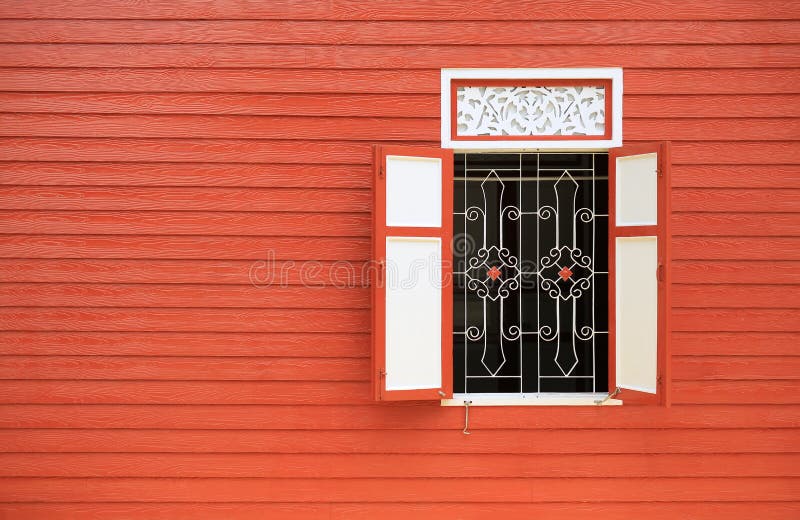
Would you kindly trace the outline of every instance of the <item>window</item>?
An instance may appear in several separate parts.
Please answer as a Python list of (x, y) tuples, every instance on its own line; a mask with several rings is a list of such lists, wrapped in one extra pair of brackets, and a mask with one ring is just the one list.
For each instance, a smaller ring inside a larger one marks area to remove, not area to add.
[[(573, 91), (556, 86), (538, 87), (541, 81), (516, 81), (528, 86), (516, 91), (513, 83), (468, 93), (473, 82), (446, 84), (456, 103), (473, 108), (451, 112), (458, 128), (448, 128), (448, 139), (492, 137), (502, 141), (504, 150), (456, 153), (447, 148), (376, 147), (373, 257), (378, 263), (373, 285), (373, 369), (376, 400), (447, 399), (458, 396), (501, 396), (516, 404), (554, 394), (611, 393), (622, 388), (625, 402), (669, 402), (667, 349), (668, 195), (668, 143), (588, 152), (527, 151), (521, 147), (544, 132), (570, 142), (577, 128), (577, 140), (622, 137), (608, 125), (619, 127), (621, 116), (605, 117), (607, 94), (621, 97), (621, 83), (594, 81), (598, 68)], [(516, 107), (503, 121), (482, 122), (480, 103)], [(545, 118), (559, 124), (522, 124), (540, 110), (550, 111)], [(551, 106), (555, 101), (570, 107), (577, 101), (586, 105), (577, 114)], [(520, 134), (519, 149), (507, 149), (514, 132)], [(523, 104), (507, 101), (521, 91), (528, 98)]]
[(452, 286), (454, 305), (454, 394), (492, 393), (605, 392), (607, 388), (608, 302), (608, 196), (608, 153), (471, 153), (455, 155), (454, 182), (454, 265)]

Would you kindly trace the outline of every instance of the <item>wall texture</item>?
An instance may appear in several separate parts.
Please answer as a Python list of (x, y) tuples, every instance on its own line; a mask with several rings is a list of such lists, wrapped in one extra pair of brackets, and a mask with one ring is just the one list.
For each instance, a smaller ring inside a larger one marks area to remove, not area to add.
[[(0, 518), (294, 518), (511, 518), (786, 519), (800, 516), (800, 5), (795, 1), (683, 0), (402, 1), (197, 1), (19, 0), (0, 3), (0, 514)], [(625, 67), (625, 142), (673, 141), (673, 407), (473, 409), (471, 437), (462, 436), (463, 410), (428, 404), (373, 404), (369, 388), (369, 289), (302, 286), (302, 276), (324, 281), (340, 260), (365, 261), (369, 255), (371, 152), (372, 143), (438, 144), (439, 68), (617, 66)], [(284, 264), (285, 284), (251, 285)], [(318, 272), (299, 271), (304, 260), (315, 260)]]

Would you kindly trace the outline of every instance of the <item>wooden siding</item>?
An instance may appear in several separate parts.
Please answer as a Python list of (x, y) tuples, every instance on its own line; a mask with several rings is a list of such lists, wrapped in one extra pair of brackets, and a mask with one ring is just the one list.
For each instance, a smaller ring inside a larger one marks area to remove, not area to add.
[[(800, 30), (800, 3), (793, 1), (706, 0), (374, 1), (196, 1), (21, 0), (0, 3), (0, 480), (0, 518), (218, 518), (367, 519), (380, 518), (511, 518), (788, 519), (800, 516)], [(371, 144), (438, 144), (440, 67), (567, 67), (618, 66), (625, 67), (624, 142), (673, 141), (672, 407), (472, 409), (470, 437), (462, 436), (464, 410), (417, 403), (375, 404), (369, 392), (369, 296), (360, 270), (349, 271), (341, 261), (364, 262), (369, 256)]]

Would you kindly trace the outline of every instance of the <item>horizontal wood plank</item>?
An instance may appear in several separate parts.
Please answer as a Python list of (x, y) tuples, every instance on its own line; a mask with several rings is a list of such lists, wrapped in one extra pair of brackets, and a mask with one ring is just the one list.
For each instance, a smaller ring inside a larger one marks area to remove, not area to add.
[[(179, 93), (145, 92), (136, 94), (96, 92), (61, 92), (45, 93), (5, 92), (0, 94), (0, 112), (53, 113), (99, 113), (108, 114), (125, 113), (170, 114), (230, 114), (277, 116), (397, 117), (421, 117), (438, 118), (440, 107), (438, 96), (431, 94), (325, 94), (305, 93), (283, 94), (245, 93), (213, 93), (195, 92)], [(782, 98), (767, 97), (775, 103), (790, 104), (781, 102)], [(787, 113), (777, 114), (784, 118)], [(754, 100), (753, 105), (760, 104)]]
[(9, 520), (44, 518), (55, 520), (73, 519), (77, 516), (87, 520), (104, 520), (108, 518), (146, 518), (158, 520), (173, 520), (177, 518), (190, 518), (198, 520), (216, 520), (222, 517), (255, 520), (266, 518), (290, 518), (294, 520), (371, 520), (375, 518), (390, 520), (403, 520), (411, 517), (421, 520), (439, 520), (443, 518), (459, 518), (465, 520), (479, 520), (495, 514), (509, 520), (527, 520), (533, 517), (542, 520), (559, 520), (570, 514), (583, 514), (601, 520), (614, 519), (632, 515), (653, 520), (672, 520), (677, 517), (690, 517), (697, 520), (712, 520), (739, 515), (750, 518), (757, 517), (761, 520), (794, 520), (800, 512), (800, 505), (796, 502), (705, 502), (683, 503), (648, 502), (600, 503), (547, 503), (523, 504), (491, 503), (487, 504), (417, 503), (410, 502), (377, 504), (373, 503), (346, 504), (328, 503), (213, 503), (206, 502), (168, 503), (117, 502), (111, 503), (18, 503), (3, 503), (0, 507)]
[[(771, 213), (755, 212), (748, 214), (706, 213), (695, 212), (691, 213), (673, 213), (671, 221), (671, 230), (674, 235), (690, 236), (694, 235), (711, 236), (800, 236), (800, 212), (794, 213)], [(780, 198), (775, 202), (781, 206)], [(754, 194), (755, 190), (751, 190), (747, 193)], [(762, 191), (774, 192), (774, 190), (757, 190)], [(749, 207), (754, 210), (755, 204)]]
[(800, 354), (796, 332), (788, 332), (765, 331), (757, 332), (704, 332), (700, 331), (688, 332), (677, 331), (672, 334), (671, 348), (673, 356), (711, 355), (738, 356), (792, 356)]
[(727, 356), (672, 356), (672, 374), (673, 380), (688, 380), (693, 381), (716, 380), (783, 380), (800, 379), (800, 355), (796, 356), (769, 356), (765, 357), (757, 356), (748, 357), (744, 356), (731, 357)]
[[(55, 234), (123, 234), (164, 235), (254, 235), (267, 234), (273, 236), (348, 236), (353, 237), (368, 236), (371, 220), (368, 213), (328, 213), (246, 212), (134, 211), (0, 211), (0, 233), (17, 234), (37, 233), (42, 235)], [(320, 201), (321, 205), (326, 205), (324, 193)], [(334, 193), (334, 200), (345, 193)], [(338, 201), (329, 201), (332, 206), (338, 205)], [(279, 200), (283, 194), (277, 193), (275, 198)]]
[(322, 405), (339, 404), (365, 404), (372, 401), (368, 388), (370, 384), (363, 382), (234, 381), (71, 381), (64, 380), (53, 381), (0, 380), (0, 389), (4, 390), (0, 397), (0, 403), (7, 404), (163, 404), (275, 404), (291, 405), (312, 404)]
[(695, 261), (681, 260), (672, 262), (672, 282), (678, 284), (779, 284), (787, 286), (800, 283), (800, 262), (792, 261), (761, 260), (739, 261), (718, 261), (708, 262), (700, 260)]
[(722, 332), (745, 331), (755, 331), (800, 332), (800, 310), (794, 309), (738, 309), (716, 308), (672, 308), (672, 328), (676, 331), (718, 331)]
[[(216, 187), (197, 188), (187, 187), (35, 187), (9, 186), (0, 188), (0, 209), (14, 210), (19, 209), (86, 210), (170, 210), (178, 212), (194, 211), (246, 211), (250, 212), (267, 211), (289, 212), (294, 211), (319, 213), (326, 212), (368, 212), (371, 207), (371, 193), (367, 190), (288, 188), (265, 188), (261, 189)], [(254, 231), (270, 234), (268, 229), (259, 225)], [(241, 227), (237, 234), (249, 234), (246, 227)], [(171, 218), (180, 219), (182, 212)], [(216, 218), (225, 218), (227, 214), (221, 214)], [(233, 214), (232, 221), (236, 221), (237, 215)], [(313, 222), (313, 216), (308, 221)]]
[(366, 165), (330, 164), (326, 165), (302, 164), (193, 163), (157, 163), (45, 162), (0, 162), (0, 185), (83, 186), (164, 186), (187, 187), (217, 186), (259, 188), (370, 188), (371, 168)]
[(710, 284), (706, 283), (694, 285), (682, 284), (676, 284), (671, 287), (672, 306), (686, 308), (784, 308), (791, 309), (800, 308), (800, 287), (784, 284), (768, 285), (754, 285)]
[(672, 255), (675, 260), (771, 260), (775, 261), (794, 260), (800, 260), (800, 237), (739, 237), (734, 235), (730, 237), (675, 237), (672, 242)]
[[(692, 188), (678, 188), (673, 191), (672, 204), (672, 210), (678, 212), (684, 211), (727, 212), (795, 212), (800, 206), (800, 189), (737, 189), (715, 188), (702, 189)], [(769, 226), (769, 218), (768, 215), (765, 219), (765, 226)]]
[(105, 139), (37, 138), (0, 138), (0, 154), (8, 160), (19, 161), (39, 160), (50, 161), (85, 161), (180, 162), (222, 162), (291, 164), (296, 163), (343, 164), (371, 164), (371, 143), (316, 141), (312, 142), (287, 140), (273, 141), (229, 139), (224, 140), (166, 139)]
[[(363, 262), (368, 258), (369, 239), (341, 237), (231, 237), (120, 235), (0, 235), (0, 258), (77, 258), (220, 259), (248, 260), (262, 262), (281, 260), (353, 260)], [(292, 267), (297, 264), (283, 264)]]
[(480, 45), (345, 45), (337, 46), (315, 45), (227, 44), (34, 44), (0, 44), (0, 67), (54, 67), (93, 68), (116, 67), (145, 68), (222, 68), (405, 69), (485, 67), (497, 67), (512, 63), (519, 67), (569, 67), (581, 63), (600, 63), (628, 68), (670, 69), (715, 68), (749, 68), (794, 67), (800, 57), (800, 44), (769, 45), (756, 44), (720, 45), (515, 45), (484, 46)]
[[(128, 69), (115, 67), (110, 69), (66, 68), (5, 68), (0, 75), (0, 91), (59, 92), (85, 91), (88, 84), (97, 92), (192, 92), (289, 93), (415, 93), (440, 94), (440, 69), (415, 69), (412, 73), (391, 69), (373, 70), (295, 69), (291, 70), (243, 69)], [(625, 94), (703, 94), (800, 94), (800, 71), (782, 68), (760, 69), (729, 69), (719, 68), (703, 70), (679, 69), (666, 70), (629, 68), (625, 73)], [(613, 58), (608, 63), (617, 63)]]
[(313, 261), (305, 262), (275, 262), (267, 255), (259, 260), (164, 260), (90, 259), (0, 259), (0, 280), (9, 283), (112, 283), (135, 284), (184, 284), (251, 285), (260, 288), (264, 293), (269, 288), (299, 285), (315, 288), (327, 287), (342, 288), (366, 288), (369, 284), (369, 276), (375, 266), (370, 262)]
[(153, 308), (166, 307), (190, 308), (194, 307), (217, 308), (297, 308), (370, 309), (370, 296), (367, 287), (334, 287), (332, 283), (321, 287), (299, 285), (287, 287), (277, 283), (272, 285), (254, 283), (247, 285), (149, 285), (145, 287), (133, 284), (58, 284), (37, 283), (33, 284), (0, 284), (0, 307), (14, 306), (21, 307), (149, 307)]
[(297, 333), (231, 332), (139, 332), (121, 331), (113, 332), (91, 331), (0, 331), (0, 355), (44, 355), (113, 356), (117, 355), (146, 356), (256, 356), (295, 357), (301, 354), (306, 357), (365, 357), (369, 354), (370, 342), (368, 331), (349, 333), (321, 333), (301, 332)]
[[(379, 502), (408, 500), (409, 494), (419, 501), (435, 501), (438, 497), (449, 496), (452, 500), (462, 502), (561, 502), (570, 500), (579, 484), (586, 484), (583, 479), (560, 478), (516, 479), (407, 479), (385, 482), (379, 479), (334, 479), (330, 480), (296, 479), (194, 479), (162, 478), (155, 482), (139, 479), (59, 479), (4, 478), (0, 491), (0, 501), (113, 501), (121, 499), (148, 502), (169, 502), (196, 501), (199, 495), (209, 502), (251, 501), (299, 502), (312, 495), (321, 501), (342, 502)], [(700, 501), (711, 495), (715, 501), (768, 500), (793, 500), (800, 491), (800, 478), (704, 478), (702, 487), (697, 486), (695, 479), (635, 479), (595, 478), (582, 491), (582, 500), (586, 502), (651, 501), (657, 500), (684, 501)]]
[(367, 23), (356, 21), (234, 20), (17, 20), (0, 20), (0, 41), (10, 43), (245, 43), (356, 45), (381, 44), (471, 45), (544, 44), (686, 44), (800, 43), (800, 25), (795, 21), (653, 21), (631, 20), (593, 21), (572, 20), (568, 21), (546, 20), (529, 21), (509, 20), (499, 23), (495, 21), (465, 21), (451, 20), (437, 24), (401, 21), (371, 21)]
[[(798, 453), (797, 430), (753, 429), (729, 431), (724, 436), (713, 430), (594, 429), (574, 430), (487, 430), (465, 440), (462, 436), (463, 420), (449, 431), (403, 430), (363, 431), (295, 431), (290, 437), (280, 430), (235, 430), (215, 431), (193, 430), (0, 430), (0, 453), (19, 452), (86, 453), (115, 452), (123, 445), (129, 453), (151, 452), (170, 453), (346, 453), (493, 454), (513, 454), (690, 453)], [(596, 443), (585, 443), (587, 434), (591, 434)]]
[[(370, 403), (355, 405), (331, 403), (324, 406), (283, 404), (271, 405), (245, 404), (122, 404), (0, 404), (0, 428), (5, 429), (150, 429), (189, 430), (193, 429), (228, 430), (450, 430), (463, 425), (464, 414), (461, 408), (439, 406), (438, 402), (415, 402), (386, 406)], [(624, 429), (628, 428), (675, 429), (716, 429), (721, 430), (749, 428), (794, 429), (800, 416), (800, 405), (770, 405), (720, 404), (714, 405), (683, 405), (670, 407), (626, 406), (610, 409), (595, 407), (485, 407), (471, 410), (470, 425), (478, 431), (504, 429), (526, 430), (557, 429)]]
[(674, 381), (672, 389), (673, 402), (677, 404), (695, 404), (699, 403), (712, 404), (792, 404), (796, 403), (795, 393), (800, 389), (800, 380), (772, 380), (746, 381)]
[(543, 20), (608, 20), (631, 19), (680, 20), (795, 19), (800, 18), (800, 9), (792, 2), (784, 0), (753, 4), (744, 0), (719, 0), (682, 2), (677, 0), (664, 1), (656, 5), (639, 0), (622, 5), (612, 0), (595, 1), (575, 0), (516, 1), (476, 2), (451, 1), (432, 4), (421, 0), (410, 0), (400, 5), (386, 0), (364, 4), (356, 0), (339, 0), (334, 3), (302, 3), (286, 0), (274, 2), (267, 6), (255, 1), (232, 3), (208, 3), (198, 4), (189, 0), (120, 5), (110, 0), (45, 1), (33, 0), (27, 2), (14, 2), (3, 6), (0, 12), (1, 18), (134, 19), (237, 19), (394, 20)]
[(23, 375), (30, 380), (100, 380), (209, 381), (368, 381), (370, 376), (370, 367), (368, 359), (294, 358), (231, 357), (131, 357), (117, 356), (111, 357), (87, 356), (0, 356), (0, 379), (18, 379)]
[(0, 312), (0, 326), (1, 330), (38, 331), (56, 330), (69, 331), (177, 331), (195, 332), (199, 331), (218, 332), (365, 332), (369, 330), (369, 310), (331, 309), (263, 309), (243, 308), (227, 309), (205, 308), (99, 308), (1, 307)]
[(800, 165), (789, 164), (779, 165), (760, 165), (756, 164), (719, 166), (706, 164), (698, 165), (685, 165), (679, 164), (673, 166), (671, 173), (671, 179), (673, 187), (703, 188), (741, 188), (753, 190), (760, 188), (769, 188), (773, 189), (786, 188), (800, 188)]
[(716, 520), (723, 517), (733, 517), (740, 515), (747, 518), (758, 517), (763, 520), (794, 520), (800, 510), (800, 504), (793, 502), (743, 502), (733, 503), (711, 502), (682, 503), (678, 502), (625, 503), (586, 503), (567, 502), (555, 504), (475, 504), (406, 503), (398, 504), (331, 504), (333, 520), (366, 520), (374, 518), (397, 520), (411, 517), (422, 520), (437, 520), (442, 518), (453, 517), (465, 520), (479, 520), (488, 516), (497, 515), (510, 520), (526, 520), (533, 518), (544, 520), (559, 520), (570, 515), (580, 515), (600, 519), (612, 519), (632, 516), (654, 520), (672, 520), (678, 517), (702, 520)]
[(26, 454), (0, 454), (0, 477), (135, 478), (436, 478), (455, 478), (478, 474), (485, 478), (548, 478), (557, 473), (561, 478), (620, 478), (643, 477), (653, 478), (710, 477), (799, 477), (800, 454), (742, 454), (596, 455), (441, 455), (434, 457), (419, 455), (253, 454)]

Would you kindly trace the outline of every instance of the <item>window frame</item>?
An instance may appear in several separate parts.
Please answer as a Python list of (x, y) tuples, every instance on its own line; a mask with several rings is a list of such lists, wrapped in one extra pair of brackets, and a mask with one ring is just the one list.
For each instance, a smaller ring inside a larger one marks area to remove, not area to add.
[[(615, 318), (611, 301), (614, 293), (611, 286), (617, 282), (611, 272), (613, 248), (611, 231), (612, 207), (615, 202), (615, 188), (611, 178), (616, 176), (615, 160), (632, 148), (622, 147), (622, 69), (442, 69), (441, 151), (450, 153), (450, 185), (447, 191), (452, 212), (452, 153), (512, 152), (517, 153), (528, 151), (577, 153), (588, 152), (608, 152), (609, 159), (609, 331)], [(611, 77), (612, 91), (611, 114), (606, 113), (606, 119), (610, 124), (611, 139), (593, 140), (584, 138), (556, 140), (501, 139), (453, 140), (450, 124), (455, 117), (451, 103), (455, 87), (452, 83), (454, 79), (476, 79), (515, 80), (576, 78), (593, 79)], [(390, 397), (382, 387), (381, 366), (385, 361), (380, 352), (386, 343), (375, 340), (381, 338), (380, 314), (382, 293), (377, 289), (385, 279), (385, 265), (379, 265), (372, 278), (373, 292), (373, 387), (376, 400), (383, 401), (398, 399), (440, 399), (441, 406), (612, 405), (625, 403), (670, 405), (669, 318), (669, 220), (670, 216), (669, 189), (670, 143), (657, 143), (659, 171), (658, 207), (658, 307), (657, 386), (655, 395), (644, 394), (628, 389), (624, 390), (622, 399), (613, 399), (620, 391), (616, 384), (616, 346), (609, 332), (609, 384), (608, 394), (586, 393), (563, 394), (551, 393), (525, 394), (452, 394), (453, 353), (452, 348), (452, 300), (446, 312), (450, 323), (449, 329), (442, 323), (443, 331), (451, 335), (449, 352), (442, 352), (443, 364), (449, 353), (449, 362), (442, 365), (444, 387), (449, 384), (449, 392), (437, 391), (438, 397), (427, 391), (408, 391), (402, 396), (395, 390), (396, 398)], [(376, 205), (373, 214), (373, 230), (379, 230), (378, 218), (382, 215), (379, 206), (379, 178), (383, 172), (386, 154), (377, 149), (374, 156)], [(373, 259), (382, 258), (381, 251), (376, 247), (380, 233), (373, 233)], [(449, 238), (452, 238), (452, 218)], [(635, 148), (643, 149), (643, 143)]]

